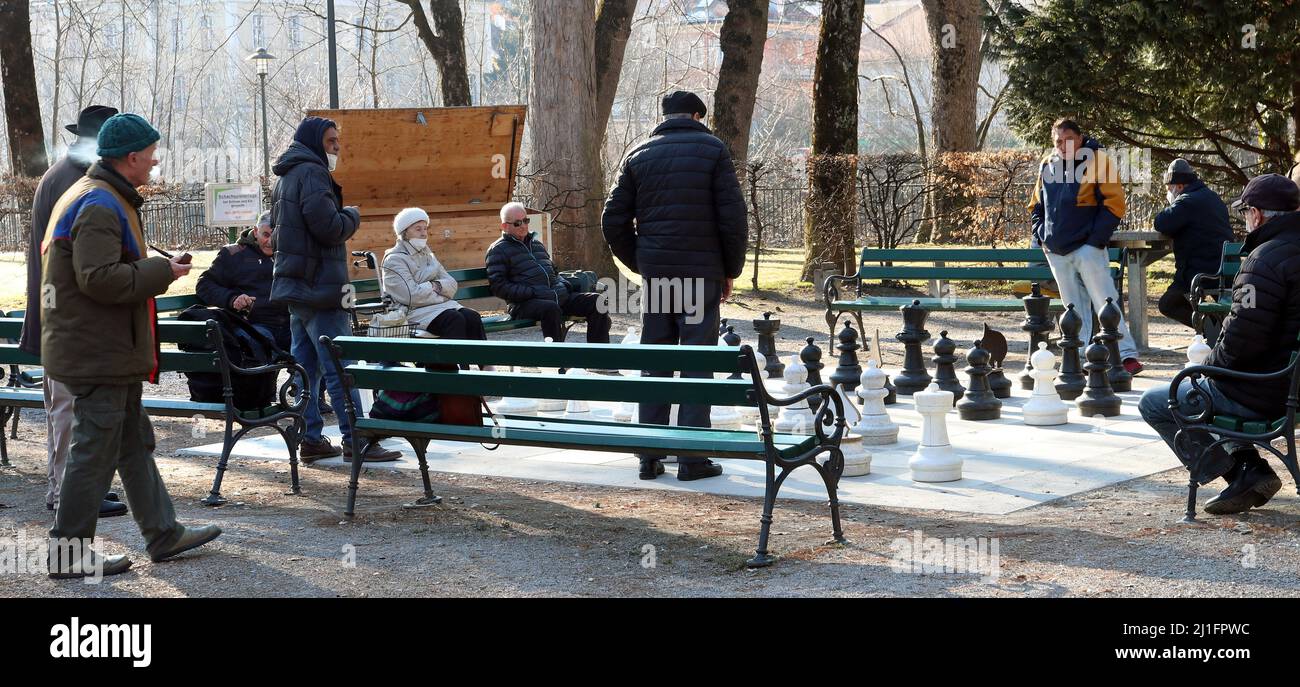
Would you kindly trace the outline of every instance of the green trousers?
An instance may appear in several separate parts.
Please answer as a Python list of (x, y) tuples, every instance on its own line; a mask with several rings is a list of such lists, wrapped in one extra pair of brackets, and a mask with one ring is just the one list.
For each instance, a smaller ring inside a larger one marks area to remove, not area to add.
[(127, 502), (151, 553), (167, 549), (182, 536), (183, 527), (176, 522), (173, 505), (153, 458), (155, 439), (151, 424), (142, 406), (142, 382), (127, 385), (65, 385), (74, 397), (71, 447), (63, 478), (55, 522), (49, 534), (51, 538), (82, 541), (94, 538), (102, 497), (109, 489), (115, 471), (120, 474)]

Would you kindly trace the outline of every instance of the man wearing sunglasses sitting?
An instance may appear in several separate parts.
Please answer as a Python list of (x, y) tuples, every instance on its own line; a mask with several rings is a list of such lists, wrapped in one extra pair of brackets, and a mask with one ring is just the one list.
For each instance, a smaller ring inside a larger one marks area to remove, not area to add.
[(595, 293), (572, 293), (568, 283), (560, 277), (545, 247), (530, 230), (526, 209), (521, 203), (514, 202), (504, 205), (500, 212), (502, 236), (489, 247), (486, 256), (486, 268), (492, 294), (508, 302), (508, 313), (515, 319), (532, 319), (540, 321), (544, 336), (558, 342), (564, 340), (564, 320), (570, 316), (579, 316), (587, 318), (587, 343), (608, 343), (611, 320), (607, 313), (599, 311), (597, 307), (599, 296)]

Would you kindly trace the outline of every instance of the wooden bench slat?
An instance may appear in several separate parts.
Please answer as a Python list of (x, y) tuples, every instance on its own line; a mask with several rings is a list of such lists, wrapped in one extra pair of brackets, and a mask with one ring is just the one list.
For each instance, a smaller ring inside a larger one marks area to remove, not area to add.
[(476, 371), (446, 372), (433, 372), (411, 367), (386, 367), (356, 364), (348, 366), (347, 370), (359, 388), (533, 398), (552, 398), (661, 403), (676, 403), (686, 399), (702, 404), (725, 405), (755, 405), (750, 398), (753, 387), (750, 380), (668, 378), (585, 375), (536, 374), (521, 376)]
[(1049, 267), (930, 267), (898, 266), (886, 267), (863, 265), (859, 270), (859, 276), (865, 279), (898, 279), (1003, 280), (1048, 280), (1052, 278), (1052, 273)]
[(338, 337), (333, 341), (343, 349), (343, 358), (349, 360), (386, 361), (394, 360), (412, 363), (454, 363), (502, 365), (524, 365), (538, 367), (578, 367), (602, 369), (670, 369), (691, 371), (732, 373), (741, 370), (741, 356), (738, 349), (725, 346), (638, 345), (634, 347), (616, 344), (558, 343), (504, 341), (467, 341), (440, 339), (413, 339), (354, 337)]
[[(1017, 299), (944, 299), (929, 297), (876, 297), (868, 296), (860, 299), (839, 301), (832, 301), (832, 311), (893, 311), (916, 300), (928, 310), (936, 311), (980, 312), (991, 311), (1023, 311), (1023, 302)], [(1049, 305), (1049, 311), (1064, 312), (1064, 304), (1058, 299), (1052, 299)]]
[[(1043, 251), (1035, 248), (928, 248), (882, 249), (867, 248), (862, 251), (860, 260), (862, 264), (886, 261), (894, 262), (1046, 262)], [(1108, 257), (1113, 263), (1122, 259), (1122, 248), (1108, 248)]]

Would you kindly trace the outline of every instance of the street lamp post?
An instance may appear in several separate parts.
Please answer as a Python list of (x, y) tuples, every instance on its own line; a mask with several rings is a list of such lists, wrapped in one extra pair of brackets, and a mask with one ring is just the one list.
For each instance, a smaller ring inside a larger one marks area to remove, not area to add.
[(269, 69), (269, 61), (276, 59), (273, 55), (269, 54), (264, 47), (259, 47), (257, 51), (245, 59), (255, 63), (260, 82), (261, 96), (263, 155), (264, 179), (269, 179), (270, 175), (269, 160), (269, 145), (266, 88), (266, 79)]

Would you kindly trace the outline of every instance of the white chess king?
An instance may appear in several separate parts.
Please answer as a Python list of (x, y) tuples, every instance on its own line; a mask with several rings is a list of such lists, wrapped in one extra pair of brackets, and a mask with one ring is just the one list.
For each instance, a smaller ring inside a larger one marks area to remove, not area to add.
[(1031, 357), (1032, 369), (1030, 373), (1036, 382), (1030, 398), (1022, 408), (1023, 421), (1026, 425), (1041, 426), (1063, 425), (1067, 423), (1069, 406), (1061, 400), (1055, 387), (1056, 371), (1056, 358), (1047, 348), (1047, 343), (1039, 341), (1039, 348)]

